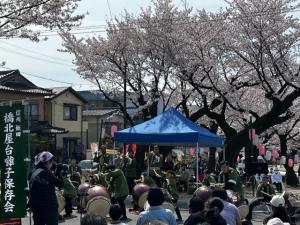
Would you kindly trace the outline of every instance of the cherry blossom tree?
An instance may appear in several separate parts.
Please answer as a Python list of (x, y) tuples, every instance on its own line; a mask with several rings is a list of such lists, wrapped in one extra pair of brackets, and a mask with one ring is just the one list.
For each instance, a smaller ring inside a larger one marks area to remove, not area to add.
[(81, 0), (1, 0), (0, 5), (0, 37), (8, 38), (13, 37), (28, 38), (38, 42), (40, 33), (36, 27), (43, 27), (48, 29), (59, 28), (70, 28), (75, 25), (79, 25), (80, 20), (84, 17), (81, 15), (73, 15), (77, 7), (77, 3)]
[[(212, 119), (216, 120), (226, 137), (226, 156), (231, 162), (242, 147), (249, 144), (248, 132), (249, 128), (255, 128), (257, 133), (260, 134), (275, 125), (286, 121), (292, 117), (291, 107), (300, 94), (299, 83), (299, 65), (293, 53), (293, 46), (297, 45), (299, 38), (299, 21), (289, 14), (300, 7), (293, 1), (277, 1), (235, 0), (228, 3), (229, 7), (223, 13), (211, 15), (206, 14), (209, 19), (199, 21), (203, 24), (207, 23), (214, 24), (208, 32), (202, 29), (197, 33), (197, 29), (201, 28), (201, 24), (191, 28), (195, 37), (191, 40), (187, 40), (190, 49), (181, 48), (188, 55), (185, 61), (178, 59), (182, 73), (181, 77), (188, 82), (201, 97), (202, 106), (189, 117), (195, 121), (205, 115)], [(255, 119), (250, 123), (243, 119), (249, 115)], [(186, 51), (193, 53), (192, 58)]]
[[(204, 124), (218, 124), (219, 130), (214, 125), (214, 130), (226, 137), (226, 159), (232, 162), (235, 156), (242, 148), (250, 144), (248, 134), (249, 128), (255, 128), (257, 134), (261, 134), (271, 128), (293, 118), (292, 106), (300, 98), (299, 77), (300, 67), (293, 50), (299, 43), (299, 21), (291, 14), (300, 7), (295, 0), (233, 0), (228, 2), (228, 7), (216, 13), (210, 13), (203, 10), (197, 11), (190, 8), (179, 9), (173, 6), (171, 0), (156, 0), (153, 6), (142, 10), (139, 16), (134, 16), (128, 13), (113, 23), (108, 23), (107, 33), (106, 37), (97, 37), (84, 39), (78, 39), (66, 32), (62, 33), (65, 50), (76, 56), (75, 62), (79, 75), (96, 83), (106, 98), (113, 101), (110, 97), (111, 93), (119, 94), (125, 92), (132, 103), (143, 114), (145, 119), (155, 116), (158, 99), (162, 99), (164, 106), (173, 105), (184, 112), (192, 121)], [(133, 124), (123, 103), (116, 102), (129, 121)], [(250, 115), (254, 120), (246, 120)]]
[(188, 10), (181, 12), (171, 4), (171, 0), (160, 0), (155, 2), (153, 7), (142, 9), (140, 15), (136, 17), (126, 12), (124, 16), (113, 23), (108, 23), (108, 25), (106, 37), (97, 37), (82, 39), (78, 39), (66, 32), (62, 33), (65, 50), (75, 55), (76, 59), (77, 72), (84, 78), (89, 80), (97, 84), (99, 89), (108, 100), (118, 105), (120, 109), (132, 126), (134, 122), (127, 112), (125, 102), (116, 101), (112, 96), (126, 94), (127, 98), (136, 108), (137, 113), (141, 113), (146, 120), (157, 115), (157, 103), (161, 99), (165, 108), (169, 104), (170, 100), (177, 90), (178, 79), (173, 74), (174, 69), (172, 64), (168, 58), (169, 49), (172, 48), (172, 35), (178, 21), (186, 16), (189, 12)]

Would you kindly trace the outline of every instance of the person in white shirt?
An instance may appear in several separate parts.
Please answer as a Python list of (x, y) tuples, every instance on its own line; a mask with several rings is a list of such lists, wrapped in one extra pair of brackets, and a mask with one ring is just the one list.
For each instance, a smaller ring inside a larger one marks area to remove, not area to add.
[(282, 192), (282, 176), (279, 171), (278, 168), (275, 168), (273, 174), (272, 172), (271, 179), (272, 183), (276, 186), (276, 190), (280, 193)]

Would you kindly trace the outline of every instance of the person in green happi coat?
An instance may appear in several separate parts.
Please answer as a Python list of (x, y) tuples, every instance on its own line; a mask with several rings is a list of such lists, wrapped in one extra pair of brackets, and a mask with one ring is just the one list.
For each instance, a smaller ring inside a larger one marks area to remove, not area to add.
[(204, 172), (204, 178), (202, 182), (202, 184), (208, 187), (212, 185), (212, 186), (217, 183), (215, 178), (214, 177), (209, 171), (210, 170), (205, 169)]
[(73, 199), (77, 196), (77, 192), (75, 187), (72, 183), (70, 177), (67, 172), (66, 170), (64, 173), (63, 171), (63, 195), (65, 199), (65, 217), (70, 217), (72, 213), (72, 199)]
[(176, 180), (176, 175), (174, 171), (169, 170), (169, 171), (166, 172), (167, 189), (172, 196), (173, 198), (174, 203), (176, 207), (175, 206), (175, 210), (177, 217), (177, 221), (182, 221), (182, 217), (178, 206), (177, 205), (178, 200), (179, 198), (179, 194), (177, 189)]
[(122, 216), (121, 220), (127, 220), (125, 203), (124, 202), (127, 197), (129, 193), (127, 181), (123, 172), (121, 169), (117, 168), (113, 165), (110, 165), (106, 168), (108, 172), (106, 174), (107, 180), (109, 185), (108, 188), (111, 194), (111, 200), (113, 204), (119, 204), (122, 210), (123, 218)]
[(147, 164), (149, 159), (149, 164), (150, 170), (155, 170), (159, 175), (163, 165), (163, 156), (164, 155), (160, 154), (158, 145), (155, 145), (154, 148), (154, 150), (150, 152), (147, 156), (145, 160), (145, 164), (146, 162)]
[(108, 169), (107, 168), (110, 164), (110, 155), (106, 153), (107, 146), (105, 145), (101, 145), (100, 150), (101, 151), (99, 157), (98, 155), (98, 160), (97, 160), (99, 164), (99, 171), (104, 172)]
[(147, 172), (143, 172), (141, 175), (140, 179), (135, 180), (135, 183), (143, 183), (151, 187), (157, 187), (157, 185), (150, 175), (149, 176)]
[(230, 167), (229, 168), (229, 163), (226, 161), (222, 161), (220, 164), (221, 173), (220, 171), (218, 182), (223, 184), (225, 190), (232, 190), (236, 192), (240, 195), (241, 199), (243, 199), (244, 194), (241, 180), (238, 172), (234, 169)]
[(81, 183), (80, 177), (81, 169), (77, 164), (76, 159), (74, 158), (72, 158), (69, 165), (68, 170), (68, 172), (70, 176), (70, 180), (77, 185), (74, 185), (78, 187)]
[(124, 173), (127, 180), (129, 191), (130, 195), (132, 192), (132, 190), (135, 184), (134, 180), (137, 178), (137, 166), (136, 159), (134, 153), (132, 149), (129, 149), (128, 154), (128, 156), (125, 156), (123, 159), (123, 163)]
[(103, 186), (107, 188), (108, 187), (108, 183), (107, 182), (104, 174), (102, 173), (96, 173), (98, 174), (94, 174), (90, 176), (90, 183), (93, 185), (99, 185)]

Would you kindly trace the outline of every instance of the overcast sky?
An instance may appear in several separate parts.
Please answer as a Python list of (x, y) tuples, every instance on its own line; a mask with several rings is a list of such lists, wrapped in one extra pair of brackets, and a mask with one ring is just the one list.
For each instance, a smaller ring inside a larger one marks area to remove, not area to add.
[[(50, 33), (53, 34), (47, 41), (42, 41), (38, 43), (34, 43), (27, 40), (13, 39), (0, 39), (0, 62), (6, 62), (5, 67), (1, 70), (12, 69), (19, 69), (23, 75), (37, 85), (45, 88), (63, 86), (72, 86), (77, 90), (81, 90), (96, 89), (90, 83), (80, 78), (78, 74), (74, 70), (74, 65), (72, 65), (73, 56), (66, 53), (57, 52), (57, 49), (61, 48), (61, 39), (56, 34)], [(78, 10), (81, 12), (90, 12), (83, 21), (83, 26), (98, 26), (105, 25), (107, 20), (109, 20), (113, 17), (119, 17), (125, 8), (129, 12), (138, 14), (140, 7), (145, 7), (151, 4), (151, 0), (82, 0)], [(208, 11), (215, 11), (225, 6), (224, 0), (186, 0), (187, 3), (195, 8), (200, 9), (204, 8)], [(180, 7), (183, 5), (184, 0), (173, 0), (174, 4)], [(97, 28), (93, 30), (103, 31), (103, 28)], [(103, 32), (97, 32), (96, 35), (103, 35)], [(60, 82), (51, 81), (50, 79), (60, 81)], [(38, 78), (37, 76), (43, 77), (47, 79)], [(92, 31), (90, 30), (83, 30), (88, 32)]]

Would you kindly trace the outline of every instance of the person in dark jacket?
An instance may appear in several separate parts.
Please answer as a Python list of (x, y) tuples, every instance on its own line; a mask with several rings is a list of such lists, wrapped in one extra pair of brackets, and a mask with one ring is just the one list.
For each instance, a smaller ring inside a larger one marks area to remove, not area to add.
[(29, 198), (28, 207), (32, 210), (33, 214), (34, 225), (58, 225), (58, 204), (56, 195), (55, 188), (56, 187), (62, 188), (64, 183), (59, 170), (56, 171), (55, 175), (51, 173), (51, 169), (53, 162), (53, 155), (49, 152), (44, 151), (35, 156), (34, 162), (35, 168), (31, 176), (29, 183)]

